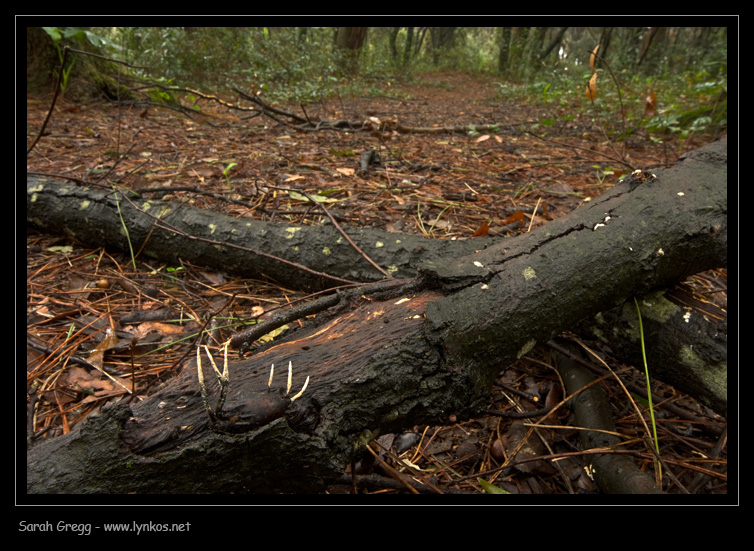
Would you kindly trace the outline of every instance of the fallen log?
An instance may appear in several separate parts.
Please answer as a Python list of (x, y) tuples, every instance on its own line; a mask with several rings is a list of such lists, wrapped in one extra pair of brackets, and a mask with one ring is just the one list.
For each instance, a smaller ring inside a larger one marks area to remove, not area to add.
[[(198, 382), (196, 359), (189, 360), (179, 376), (140, 404), (112, 404), (70, 434), (36, 444), (27, 453), (27, 492), (32, 493), (85, 493), (318, 492), (340, 477), (348, 463), (375, 435), (423, 423), (437, 424), (472, 416), (486, 407), (491, 382), (503, 368), (530, 350), (583, 319), (701, 271), (727, 265), (727, 143), (725, 139), (689, 154), (673, 167), (645, 180), (635, 175), (591, 203), (528, 234), (462, 256), (421, 260), (410, 295), (382, 301), (362, 297), (340, 302), (335, 309), (251, 357), (229, 365), (230, 381), (225, 407), (228, 429), (236, 424), (239, 430), (212, 430)], [(249, 412), (266, 398), (270, 364), (285, 365), (292, 361), (294, 382), (312, 381), (301, 398), (269, 414), (260, 424), (251, 424)], [(217, 404), (219, 384), (209, 377), (209, 404)], [(34, 218), (33, 199), (27, 197), (27, 217)], [(45, 192), (27, 184), (28, 197)]]
[[(692, 397), (722, 416), (727, 417), (727, 313), (713, 304), (687, 306), (693, 302), (681, 302), (676, 298), (685, 296), (683, 287), (676, 286), (671, 289), (661, 289), (643, 296), (639, 304), (643, 322), (644, 343), (647, 361), (651, 375)], [(576, 328), (577, 334), (601, 340), (609, 349), (611, 357), (623, 363), (643, 369), (641, 362), (642, 352), (636, 307), (632, 300), (620, 306), (587, 319)]]
[[(244, 277), (279, 281), (294, 289), (317, 290), (351, 282), (367, 282), (381, 280), (384, 275), (358, 253), (332, 225), (310, 226), (266, 222), (245, 218), (237, 218), (193, 207), (178, 201), (169, 202), (141, 197), (131, 192), (121, 193), (109, 187), (87, 187), (39, 176), (27, 176), (27, 227), (50, 234), (68, 235), (82, 242), (126, 252), (131, 249), (141, 255), (175, 265), (183, 261), (219, 269)], [(484, 241), (431, 240), (415, 235), (391, 233), (370, 228), (348, 228), (349, 237), (375, 262), (396, 278), (415, 277), (417, 264), (424, 261), (441, 262), (443, 258), (464, 256), (483, 246)]]
[(258, 96), (250, 96), (235, 88), (235, 92), (245, 99), (259, 107), (261, 113), (278, 123), (293, 126), (299, 131), (312, 131), (329, 130), (351, 132), (367, 131), (372, 132), (398, 132), (408, 134), (466, 134), (474, 132), (498, 132), (501, 127), (516, 126), (507, 124), (456, 125), (448, 126), (419, 127), (400, 124), (395, 119), (380, 120), (371, 116), (364, 120), (347, 120), (343, 119), (335, 120), (322, 119), (312, 120), (273, 106), (265, 102)]

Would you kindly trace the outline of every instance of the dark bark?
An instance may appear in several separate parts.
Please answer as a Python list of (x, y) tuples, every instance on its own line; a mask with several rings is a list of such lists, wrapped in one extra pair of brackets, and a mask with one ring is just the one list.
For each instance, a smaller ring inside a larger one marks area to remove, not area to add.
[[(557, 358), (557, 368), (565, 385), (567, 394), (579, 393), (568, 404), (575, 414), (575, 426), (596, 430), (581, 432), (581, 449), (588, 450), (618, 446), (623, 442), (620, 437), (602, 431), (616, 432), (616, 428), (614, 423), (608, 398), (601, 386), (593, 385), (580, 392), (579, 391), (594, 381), (594, 375), (567, 356), (559, 354)], [(629, 456), (615, 454), (594, 454), (586, 457), (594, 479), (605, 493), (623, 494), (628, 493), (655, 494), (661, 492), (649, 474), (639, 469)], [(572, 353), (579, 354), (574, 349)]]
[[(643, 297), (639, 304), (641, 312), (647, 364), (651, 376), (658, 379), (691, 396), (721, 415), (727, 417), (727, 313), (713, 304), (695, 304), (681, 286), (670, 289), (661, 289)], [(643, 371), (641, 344), (638, 328), (638, 317), (635, 303), (631, 300), (621, 306), (599, 314), (583, 322), (578, 329), (579, 334), (597, 338), (609, 348), (612, 357), (628, 365), (632, 365)]]
[[(284, 225), (228, 216), (176, 202), (168, 202), (129, 195), (125, 197), (109, 188), (87, 188), (42, 177), (28, 176), (27, 181), (27, 226), (43, 232), (71, 236), (81, 242), (128, 252), (129, 244), (142, 255), (176, 265), (183, 261), (216, 268), (245, 277), (260, 279), (271, 278), (295, 289), (316, 290), (341, 284), (343, 279), (364, 282), (380, 280), (385, 276), (352, 248), (333, 225), (313, 226)], [(464, 256), (483, 246), (485, 241), (431, 240), (418, 236), (385, 232), (368, 228), (348, 228), (348, 234), (364, 253), (397, 278), (414, 277), (417, 263), (424, 261), (441, 262), (443, 258)], [(302, 266), (317, 267), (306, 272)], [(123, 231), (124, 224), (128, 229), (128, 239)]]
[[(210, 431), (197, 384), (195, 360), (189, 361), (180, 375), (141, 404), (114, 404), (70, 434), (35, 446), (28, 451), (27, 489), (30, 493), (113, 492), (198, 492), (321, 491), (376, 434), (418, 424), (447, 422), (451, 414), (463, 419), (486, 407), (491, 380), (506, 366), (535, 346), (590, 316), (704, 270), (727, 265), (727, 141), (722, 140), (686, 156), (676, 166), (643, 183), (634, 177), (589, 204), (528, 234), (495, 243), (473, 254), (420, 258), (418, 282), (407, 301), (361, 299), (337, 304), (339, 309), (246, 360), (231, 363), (231, 380), (226, 409), (238, 418), (242, 432), (230, 435)], [(293, 361), (295, 390), (308, 375), (312, 379), (306, 394), (280, 416), (271, 415), (268, 423), (252, 429), (243, 422), (265, 393), (269, 364), (285, 365)], [(41, 226), (53, 213), (34, 211), (50, 183), (28, 184), (27, 217)], [(266, 269), (289, 275), (289, 267), (278, 270), (271, 260)], [(70, 189), (80, 206), (85, 191)], [(360, 274), (372, 273), (367, 263), (364, 269), (347, 268)], [(141, 231), (146, 235), (153, 222), (145, 220)], [(217, 385), (213, 380), (211, 403), (216, 401)], [(248, 269), (240, 257), (232, 266)], [(88, 224), (76, 224), (76, 233), (82, 232)], [(411, 259), (402, 264), (410, 273)], [(429, 248), (436, 242), (421, 240)]]

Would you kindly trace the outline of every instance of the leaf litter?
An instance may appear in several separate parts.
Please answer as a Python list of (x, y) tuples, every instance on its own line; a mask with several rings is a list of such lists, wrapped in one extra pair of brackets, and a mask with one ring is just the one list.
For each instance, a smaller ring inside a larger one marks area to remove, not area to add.
[[(91, 178), (113, 168), (114, 153), (134, 146), (107, 178), (138, 191), (161, 189), (159, 197), (241, 217), (317, 225), (324, 219), (305, 194), (324, 204), (343, 226), (367, 226), (443, 239), (514, 235), (566, 214), (614, 185), (622, 171), (594, 170), (615, 162), (597, 127), (572, 120), (544, 138), (529, 132), (541, 115), (539, 106), (497, 100), (493, 79), (452, 73), (429, 74), (422, 85), (403, 85), (395, 96), (347, 98), (319, 105), (319, 116), (335, 119), (367, 118), (400, 121), (403, 125), (440, 130), (436, 133), (364, 132), (297, 132), (271, 121), (245, 123), (233, 114), (208, 105), (200, 122), (167, 110), (120, 107), (116, 124), (112, 117), (115, 107), (102, 103), (55, 113), (47, 132), (27, 161), (27, 171)], [(141, 400), (176, 373), (204, 331), (219, 345), (234, 330), (308, 297), (266, 281), (244, 280), (194, 265), (166, 266), (137, 257), (135, 270), (126, 254), (87, 248), (71, 239), (27, 233), (27, 437), (50, 437), (65, 433), (111, 400)], [(548, 350), (538, 348), (502, 372), (490, 400), (490, 414), (444, 426), (416, 426), (400, 435), (386, 435), (369, 445), (369, 452), (332, 492), (351, 491), (354, 474), (363, 493), (477, 493), (496, 488), (512, 493), (591, 493), (597, 491), (578, 451), (576, 431), (568, 427), (570, 413), (561, 409), (549, 420), (559, 428), (529, 430), (525, 416), (561, 390)], [(681, 480), (671, 483), (670, 492), (690, 487), (701, 493), (727, 492), (725, 449), (704, 430), (685, 436), (674, 429), (684, 421), (671, 419), (661, 428), (672, 442), (664, 452)], [(630, 146), (633, 165), (645, 166), (672, 165), (665, 148), (637, 138)], [(656, 402), (677, 401), (719, 427), (721, 420), (672, 388), (658, 385)], [(640, 431), (618, 392), (610, 386), (617, 426), (626, 434)], [(28, 102), (27, 133), (32, 137), (46, 115), (47, 98)], [(359, 153), (378, 150), (380, 161), (361, 171)], [(652, 468), (646, 449), (637, 445), (635, 455), (642, 468)], [(483, 125), (496, 125), (498, 132), (474, 132)], [(465, 127), (467, 133), (447, 133), (443, 129)], [(118, 132), (130, 141), (117, 147)]]

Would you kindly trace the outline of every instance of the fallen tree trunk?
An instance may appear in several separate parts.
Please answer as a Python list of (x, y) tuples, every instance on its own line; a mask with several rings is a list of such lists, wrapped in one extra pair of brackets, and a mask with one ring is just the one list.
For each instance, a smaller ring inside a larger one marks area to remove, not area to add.
[[(695, 304), (689, 300), (682, 300), (689, 297), (682, 287), (677, 286), (671, 289), (661, 289), (644, 296), (640, 302), (646, 358), (651, 375), (692, 397), (721, 415), (727, 417), (727, 313), (713, 304)], [(608, 346), (612, 357), (621, 362), (641, 369), (642, 348), (639, 333), (636, 306), (632, 300), (621, 306), (594, 316), (580, 324), (576, 330), (578, 334), (598, 339)]]
[[(569, 349), (566, 343), (566, 354), (555, 354), (557, 368), (568, 395), (577, 394), (568, 407), (574, 411), (575, 426), (594, 430), (585, 430), (580, 433), (581, 449), (585, 451), (620, 446), (622, 442), (621, 438), (615, 435), (616, 430), (609, 401), (604, 389), (600, 386), (588, 386), (594, 380), (594, 375), (571, 358), (570, 355), (578, 356), (578, 351)], [(620, 494), (633, 493), (651, 494), (662, 493), (648, 473), (640, 469), (630, 457), (617, 454), (595, 454), (588, 459), (595, 480), (603, 492)], [(578, 392), (587, 387), (583, 392)]]
[[(476, 414), (486, 405), (491, 381), (506, 366), (535, 346), (592, 315), (701, 271), (727, 265), (727, 142), (722, 140), (686, 156), (681, 162), (645, 183), (633, 177), (591, 203), (524, 236), (496, 243), (480, 251), (441, 260), (422, 259), (417, 277), (405, 299), (380, 301), (359, 298), (338, 303), (338, 309), (246, 360), (231, 363), (227, 431), (213, 431), (198, 388), (196, 360), (189, 361), (179, 376), (139, 405), (116, 404), (84, 422), (78, 431), (31, 447), (27, 460), (27, 492), (32, 493), (105, 493), (322, 491), (331, 480), (337, 480), (352, 457), (377, 434), (423, 423), (446, 423), (452, 414), (460, 418)], [(269, 364), (284, 365), (293, 362), (294, 384), (310, 377), (309, 388), (296, 403), (270, 412), (259, 422), (250, 423), (250, 412), (264, 400)], [(216, 381), (210, 383), (210, 402), (214, 405), (219, 394)], [(45, 190), (31, 188), (27, 193), (38, 198)], [(34, 210), (27, 198), (30, 219)]]
[[(27, 226), (46, 233), (72, 236), (81, 242), (128, 252), (130, 248), (144, 256), (177, 265), (182, 261), (212, 267), (244, 277), (285, 282), (287, 288), (318, 290), (351, 281), (366, 282), (383, 279), (384, 275), (355, 250), (332, 225), (316, 226), (285, 225), (223, 215), (179, 202), (168, 202), (140, 197), (133, 193), (121, 194), (108, 187), (97, 189), (30, 175), (27, 179)], [(375, 262), (397, 278), (413, 277), (420, 262), (442, 262), (444, 258), (464, 256), (483, 246), (483, 240), (429, 240), (420, 236), (393, 233), (367, 228), (348, 228), (349, 237)]]
[(491, 131), (496, 133), (502, 126), (513, 126), (501, 124), (467, 125), (459, 125), (439, 127), (414, 127), (401, 124), (392, 119), (382, 121), (371, 116), (365, 120), (330, 120), (324, 119), (310, 120), (308, 116), (303, 117), (268, 104), (258, 96), (250, 96), (239, 90), (234, 88), (235, 92), (245, 99), (253, 103), (259, 108), (261, 113), (278, 123), (290, 125), (300, 131), (315, 131), (328, 130), (357, 132), (361, 131), (378, 132), (390, 132), (436, 134), (446, 133), (450, 134), (457, 133), (465, 134), (472, 131), (481, 132)]

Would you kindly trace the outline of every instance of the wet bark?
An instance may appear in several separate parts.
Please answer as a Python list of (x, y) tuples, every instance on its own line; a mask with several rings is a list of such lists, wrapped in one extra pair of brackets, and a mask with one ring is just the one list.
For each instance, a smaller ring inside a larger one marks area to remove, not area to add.
[[(188, 362), (179, 376), (141, 403), (111, 405), (71, 434), (34, 445), (28, 452), (27, 489), (29, 493), (155, 493), (320, 491), (339, 478), (348, 462), (377, 434), (423, 423), (435, 424), (474, 415), (485, 407), (491, 382), (501, 370), (531, 349), (584, 319), (681, 280), (694, 273), (727, 265), (727, 142), (723, 140), (690, 154), (652, 181), (631, 178), (591, 203), (526, 235), (489, 244), (482, 250), (473, 242), (467, 254), (439, 253), (432, 241), (421, 240), (421, 252), (394, 237), (395, 251), (404, 253), (396, 272), (416, 279), (405, 296), (382, 301), (360, 297), (344, 299), (331, 312), (250, 358), (230, 363), (231, 382), (226, 407), (228, 418), (240, 420), (240, 433), (212, 432), (197, 384), (195, 359)], [(265, 393), (270, 364), (285, 365), (294, 363), (294, 392), (307, 376), (312, 380), (303, 397), (258, 427), (242, 423)], [(38, 210), (42, 196), (56, 193), (49, 182), (27, 183), (27, 221), (44, 230), (53, 214)], [(338, 270), (349, 279), (376, 277), (367, 265), (317, 267), (323, 271)], [(261, 257), (265, 274), (290, 275), (278, 262)], [(145, 249), (161, 230), (145, 220), (141, 231)], [(70, 189), (85, 217), (89, 215), (82, 190)], [(62, 224), (79, 235), (90, 225), (69, 220)], [(321, 276), (300, 276), (314, 286), (325, 284)], [(164, 235), (161, 239), (194, 243), (189, 237)], [(255, 270), (239, 257), (231, 267)], [(210, 402), (216, 401), (217, 385), (212, 380)]]
[[(110, 187), (88, 187), (37, 176), (27, 176), (27, 227), (46, 233), (68, 235), (82, 242), (126, 252), (131, 249), (141, 255), (175, 265), (182, 261), (215, 268), (244, 277), (284, 282), (287, 288), (315, 290), (336, 286), (347, 281), (365, 282), (381, 280), (385, 276), (355, 250), (329, 221), (321, 226), (288, 225), (234, 217), (196, 208), (178, 201), (168, 202), (128, 193), (117, 193)], [(417, 264), (422, 261), (442, 262), (442, 259), (464, 256), (485, 245), (483, 240), (430, 240), (419, 236), (382, 231), (369, 228), (348, 228), (348, 235), (366, 255), (396, 278), (414, 277)]]
[[(607, 433), (616, 431), (608, 398), (601, 386), (593, 385), (580, 392), (578, 391), (594, 381), (594, 375), (567, 356), (558, 353), (557, 358), (557, 368), (563, 380), (568, 395), (577, 393), (568, 406), (574, 411), (576, 426), (597, 430), (581, 431), (581, 449), (586, 450), (594, 450), (619, 446), (622, 442), (620, 437)], [(595, 454), (584, 457), (594, 478), (604, 493), (625, 494), (653, 494), (662, 493), (650, 475), (639, 468), (629, 456), (616, 454)], [(578, 354), (578, 350), (571, 350), (572, 353)]]
[[(651, 376), (664, 382), (692, 397), (722, 416), (727, 417), (727, 312), (711, 303), (695, 304), (683, 287), (676, 286), (671, 289), (660, 289), (644, 296), (639, 303), (641, 313), (647, 363)], [(622, 305), (584, 320), (576, 330), (580, 335), (598, 339), (608, 347), (613, 358), (627, 365), (633, 365), (643, 372), (641, 342), (638, 327), (638, 317), (635, 303), (631, 300)]]

